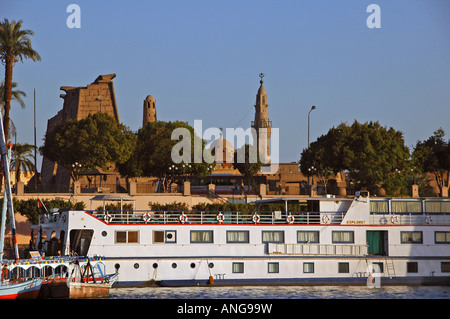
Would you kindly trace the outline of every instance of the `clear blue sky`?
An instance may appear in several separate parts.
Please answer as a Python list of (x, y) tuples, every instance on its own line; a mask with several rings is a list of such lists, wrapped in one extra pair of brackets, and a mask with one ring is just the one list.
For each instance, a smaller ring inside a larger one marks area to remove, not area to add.
[[(254, 107), (260, 72), (265, 73), (264, 83), (268, 96), (270, 118), (280, 131), (280, 162), (298, 161), (301, 152), (307, 145), (307, 114), (313, 104), (318, 108), (311, 113), (311, 141), (343, 122), (379, 121), (383, 125), (403, 132), (407, 147), (412, 147), (417, 141), (427, 139), (440, 126), (450, 135), (450, 0), (348, 0), (344, 1), (326, 0), (244, 0), (138, 1), (24, 0), (18, 1), (0, 0), (0, 19), (24, 20), (24, 28), (34, 30), (33, 47), (41, 54), (42, 62), (26, 61), (15, 66), (13, 79), (27, 95), (25, 111), (13, 103), (12, 117), (18, 129), (18, 142), (33, 143), (33, 88), (37, 91), (38, 145), (42, 145), (48, 119), (54, 116), (62, 107), (60, 86), (84, 86), (94, 81), (99, 74), (117, 73), (114, 82), (120, 121), (135, 131), (141, 127), (143, 99), (150, 94), (156, 99), (158, 119), (167, 121), (182, 120), (192, 125), (194, 120), (203, 120), (203, 127), (249, 127), (254, 117)], [(71, 29), (66, 26), (67, 5), (77, 3), (81, 9), (81, 29)], [(373, 2), (381, 7), (381, 29), (368, 29), (366, 7)]]

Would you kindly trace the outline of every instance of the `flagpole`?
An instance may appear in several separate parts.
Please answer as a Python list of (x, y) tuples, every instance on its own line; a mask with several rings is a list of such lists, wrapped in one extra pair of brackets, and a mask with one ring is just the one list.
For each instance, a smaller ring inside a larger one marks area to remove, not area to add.
[(36, 129), (36, 91), (34, 88), (34, 155), (35, 173), (34, 179), (35, 181), (35, 190), (37, 193), (37, 180), (38, 176), (37, 169), (37, 154)]

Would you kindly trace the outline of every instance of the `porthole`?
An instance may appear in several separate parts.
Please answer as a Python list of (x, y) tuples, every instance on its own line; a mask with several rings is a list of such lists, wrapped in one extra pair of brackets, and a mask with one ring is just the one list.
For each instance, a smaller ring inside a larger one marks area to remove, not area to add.
[(214, 263), (210, 263), (208, 264), (209, 268), (213, 268), (214, 267)]
[(107, 236), (107, 232), (106, 231), (102, 231), (102, 233), (101, 233), (103, 237), (106, 237)]
[(176, 263), (172, 263), (172, 267), (173, 269), (177, 268), (177, 264)]
[(196, 267), (195, 263), (191, 263), (190, 266), (191, 268), (195, 268)]
[(139, 264), (137, 263), (135, 263), (134, 266), (135, 269), (138, 269), (139, 268)]
[(153, 263), (152, 267), (155, 269), (158, 268), (158, 264), (157, 263)]

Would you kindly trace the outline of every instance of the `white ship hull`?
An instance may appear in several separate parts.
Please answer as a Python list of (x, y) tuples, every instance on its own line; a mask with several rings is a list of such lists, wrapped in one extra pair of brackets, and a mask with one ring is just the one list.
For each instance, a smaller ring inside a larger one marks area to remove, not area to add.
[[(178, 212), (125, 212), (107, 215), (82, 211), (62, 211), (41, 216), (40, 233), (47, 233), (47, 239), (39, 248), (46, 249), (47, 255), (58, 250), (67, 255), (75, 252), (80, 255), (105, 256), (106, 273), (119, 272), (114, 286), (162, 285), (167, 286), (205, 285), (325, 285), (333, 284), (364, 285), (396, 284), (405, 285), (450, 285), (450, 213), (428, 214), (424, 212), (418, 214), (370, 213), (370, 199), (361, 197), (353, 200), (343, 199), (320, 199), (320, 212), (292, 213), (293, 219), (285, 212), (260, 213), (256, 216), (251, 213), (203, 213), (193, 214)], [(60, 246), (50, 239), (52, 232), (54, 237), (61, 240)]]

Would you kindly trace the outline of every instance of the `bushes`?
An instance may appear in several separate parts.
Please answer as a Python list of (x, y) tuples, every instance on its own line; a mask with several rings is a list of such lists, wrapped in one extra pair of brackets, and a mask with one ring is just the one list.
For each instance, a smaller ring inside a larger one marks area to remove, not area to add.
[[(43, 207), (39, 208), (37, 199), (18, 200), (14, 198), (13, 201), (14, 210), (20, 214), (28, 218), (29, 221), (34, 225), (38, 224), (38, 215), (45, 212), (45, 209)], [(68, 208), (78, 210), (84, 210), (85, 204), (82, 202), (73, 203), (59, 199), (49, 200), (44, 199), (40, 201), (42, 201), (47, 209), (49, 210), (52, 208)], [(3, 205), (3, 199), (0, 199), (0, 207), (4, 206)]]

